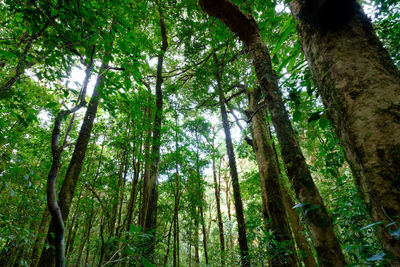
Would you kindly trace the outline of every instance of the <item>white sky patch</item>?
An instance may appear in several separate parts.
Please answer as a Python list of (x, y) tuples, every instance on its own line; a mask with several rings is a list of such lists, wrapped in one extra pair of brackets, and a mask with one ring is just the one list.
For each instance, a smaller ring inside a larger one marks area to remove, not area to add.
[[(82, 87), (83, 82), (85, 78), (85, 73), (84, 69), (80, 69), (82, 68), (76, 66), (72, 67), (71, 72), (68, 79), (64, 79), (60, 82), (65, 85), (68, 81), (68, 87), (75, 90), (80, 91)], [(93, 72), (89, 81), (86, 94), (87, 96), (91, 96), (92, 95), (97, 76), (97, 74)]]
[(284, 5), (284, 4), (280, 2), (281, 3), (277, 3), (277, 6), (276, 4), (275, 9), (276, 13), (290, 13), (290, 11), (287, 5)]

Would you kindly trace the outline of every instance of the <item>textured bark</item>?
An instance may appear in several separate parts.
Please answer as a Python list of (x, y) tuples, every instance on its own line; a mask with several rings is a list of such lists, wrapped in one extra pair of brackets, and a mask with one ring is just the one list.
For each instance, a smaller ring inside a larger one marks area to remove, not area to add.
[(320, 266), (345, 266), (345, 260), (338, 241), (334, 233), (331, 219), (327, 212), (317, 188), (313, 181), (302, 153), (296, 136), (292, 127), (279, 90), (277, 78), (273, 70), (268, 49), (262, 38), (256, 22), (253, 17), (247, 16), (228, 0), (199, 0), (200, 4), (203, 9), (211, 15), (216, 17), (223, 21), (233, 32), (237, 34), (247, 47), (252, 59), (258, 81), (267, 95), (265, 99), (277, 134), (288, 175), (295, 191), (298, 200), (303, 204), (302, 209), (308, 227), (310, 231), (313, 244), (317, 252), (318, 260)]
[[(241, 257), (241, 265), (244, 267), (251, 266), (250, 261), (247, 241), (245, 221), (244, 219), (243, 206), (241, 196), (238, 176), (236, 163), (233, 146), (230, 130), (225, 103), (225, 99), (221, 82), (221, 70), (218, 68), (215, 73), (217, 82), (217, 89), (219, 97), (219, 101), (220, 109), (225, 136), (226, 146), (228, 156), (234, 197), (234, 202), (237, 220), (238, 228), (238, 238)], [(213, 54), (214, 61), (216, 66), (219, 66), (218, 58), (215, 52)]]
[[(51, 246), (47, 249), (43, 249), (40, 261), (38, 266), (53, 266), (55, 251), (51, 248), (56, 244), (52, 234), (56, 230), (58, 230), (60, 235), (61, 227), (60, 229), (61, 223), (65, 223), (68, 218), (73, 196), (77, 182), (79, 178), (86, 152), (87, 145), (88, 145), (96, 114), (99, 101), (98, 89), (99, 91), (102, 85), (107, 64), (106, 60), (104, 60), (91, 98), (85, 115), (70, 163), (59, 194), (59, 201), (57, 206), (59, 206), (59, 211), (56, 209), (51, 221), (48, 232), (47, 239)], [(54, 187), (55, 180), (58, 169), (53, 162), (53, 164), (51, 171), (47, 180), (51, 179)], [(58, 144), (58, 140), (53, 140), (53, 144)], [(57, 203), (55, 196), (51, 199)], [(59, 240), (58, 244), (64, 241), (63, 240)], [(55, 194), (54, 190), (49, 193)], [(56, 217), (57, 215), (57, 220), (52, 219)], [(56, 130), (56, 124), (54, 128)]]
[(156, 107), (153, 127), (152, 146), (152, 151), (151, 155), (152, 157), (150, 170), (147, 176), (144, 177), (143, 190), (143, 195), (141, 215), (141, 220), (140, 224), (145, 231), (149, 232), (153, 231), (153, 237), (148, 247), (144, 253), (144, 255), (147, 259), (151, 259), (155, 246), (155, 241), (154, 232), (156, 228), (157, 210), (158, 188), (157, 181), (160, 157), (161, 128), (162, 124), (163, 104), (163, 98), (162, 85), (163, 81), (162, 74), (164, 57), (168, 47), (168, 43), (164, 19), (160, 10), (160, 19), (159, 17), (162, 41), (162, 46), (160, 54), (158, 55), (158, 59), (156, 83)]
[[(307, 59), (314, 79), (327, 111), (328, 118), (332, 121), (358, 185), (363, 193), (367, 205), (375, 222), (384, 222), (379, 227), (379, 234), (386, 252), (392, 253), (397, 261), (393, 265), (400, 264), (400, 239), (396, 239), (390, 232), (399, 228), (400, 202), (400, 73), (381, 44), (373, 30), (371, 23), (358, 6), (355, 14), (351, 20), (341, 27), (323, 32), (299, 20), (298, 31), (304, 53)], [(292, 4), (292, 13), (297, 17), (302, 7), (303, 1), (296, 0)], [(385, 226), (396, 221), (390, 228)]]
[(249, 99), (249, 112), (251, 116), (251, 130), (253, 138), (253, 148), (255, 152), (260, 176), (262, 197), (266, 200), (266, 207), (268, 211), (269, 218), (271, 221), (275, 239), (279, 242), (287, 242), (288, 255), (285, 257), (272, 257), (271, 262), (272, 266), (297, 266), (296, 252), (293, 243), (290, 226), (287, 218), (279, 180), (279, 170), (274, 156), (274, 152), (272, 147), (268, 129), (265, 119), (265, 108), (260, 108), (259, 106), (262, 99), (261, 88), (257, 87), (248, 91)]

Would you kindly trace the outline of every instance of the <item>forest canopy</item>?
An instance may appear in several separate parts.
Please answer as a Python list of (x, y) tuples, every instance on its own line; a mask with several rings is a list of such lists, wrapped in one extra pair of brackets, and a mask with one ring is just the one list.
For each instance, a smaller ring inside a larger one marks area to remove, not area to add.
[(400, 0), (394, 0), (113, 0), (104, 1), (94, 0), (2, 0), (0, 8), (0, 266), (62, 267), (67, 266), (308, 266), (400, 266)]

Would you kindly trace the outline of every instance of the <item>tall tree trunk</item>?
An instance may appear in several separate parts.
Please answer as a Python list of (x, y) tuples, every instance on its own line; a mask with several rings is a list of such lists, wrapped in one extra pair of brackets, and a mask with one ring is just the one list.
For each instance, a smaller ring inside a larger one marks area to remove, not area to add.
[[(400, 260), (400, 239), (390, 233), (399, 229), (400, 203), (400, 111), (400, 73), (377, 37), (369, 20), (357, 4), (354, 8), (354, 16), (347, 22), (342, 25), (332, 29), (320, 30), (299, 19), (298, 33), (315, 82), (318, 87), (329, 118), (332, 121), (360, 190), (363, 194), (372, 217), (375, 222), (384, 222), (377, 228), (383, 245), (386, 252), (393, 255), (398, 265)], [(295, 0), (291, 5), (293, 14), (297, 17), (303, 8), (302, 1)], [(386, 227), (390, 222), (391, 226)]]
[(137, 186), (139, 179), (141, 163), (140, 159), (138, 157), (142, 152), (142, 139), (143, 131), (138, 129), (135, 129), (140, 131), (139, 139), (139, 143), (137, 144), (135, 143), (136, 137), (135, 135), (136, 131), (134, 133), (134, 142), (132, 150), (132, 154), (133, 154), (132, 158), (133, 174), (132, 185), (130, 194), (130, 198), (128, 202), (126, 218), (125, 224), (126, 228), (126, 231), (129, 231), (130, 227), (130, 226), (133, 222), (133, 211), (137, 193)]
[(258, 87), (248, 90), (249, 100), (249, 111), (251, 118), (251, 130), (253, 138), (253, 148), (255, 152), (260, 176), (262, 197), (266, 200), (266, 207), (268, 212), (268, 216), (271, 221), (274, 232), (274, 237), (278, 242), (287, 243), (288, 256), (280, 257), (280, 255), (271, 255), (271, 262), (273, 266), (285, 265), (286, 266), (296, 266), (297, 262), (296, 253), (291, 235), (291, 231), (287, 217), (281, 190), (278, 165), (274, 158), (274, 154), (265, 118), (265, 109), (259, 104), (262, 100), (261, 89)]
[(100, 251), (98, 267), (101, 267), (103, 262), (104, 256), (105, 255), (106, 243), (104, 237), (104, 231), (106, 218), (105, 220), (104, 216), (103, 216), (100, 221), (100, 230), (99, 228), (100, 234), (100, 238), (101, 242)]
[(222, 216), (221, 210), (221, 206), (220, 201), (221, 203), (220, 192), (220, 183), (218, 183), (217, 178), (216, 170), (215, 157), (215, 152), (214, 139), (213, 142), (213, 148), (212, 167), (213, 171), (214, 187), (216, 202), (217, 214), (218, 226), (219, 230), (220, 250), (221, 264), (223, 267), (224, 263), (224, 257), (225, 245), (224, 234)]
[[(45, 267), (53, 267), (55, 252), (53, 248), (56, 244), (55, 238), (53, 238), (53, 233), (57, 230), (56, 238), (58, 235), (58, 254), (64, 254), (64, 242), (63, 233), (64, 223), (68, 218), (69, 213), (75, 188), (80, 175), (91, 133), (96, 115), (99, 102), (99, 97), (98, 90), (100, 90), (102, 86), (107, 65), (110, 51), (107, 51), (101, 67), (100, 72), (95, 85), (81, 128), (69, 166), (59, 194), (59, 199), (58, 206), (56, 199), (54, 190), (49, 192), (53, 195), (51, 199), (52, 207), (54, 211), (54, 215), (51, 220), (47, 236), (47, 240), (50, 245), (48, 249), (43, 249), (39, 265)], [(51, 179), (52, 188), (55, 188), (55, 178), (57, 177), (58, 169), (53, 166), (48, 178)], [(54, 148), (55, 152), (57, 148), (58, 140), (53, 140)], [(60, 246), (62, 243), (62, 249)]]
[[(317, 265), (313, 254), (306, 239), (304, 232), (304, 228), (300, 220), (298, 212), (293, 208), (295, 205), (286, 187), (282, 185), (282, 194), (284, 203), (289, 219), (293, 234), (296, 241), (297, 246), (301, 253), (302, 258), (301, 258), (305, 265), (305, 266), (316, 267)], [(279, 163), (278, 155), (273, 139), (269, 123), (267, 123), (267, 128), (271, 141), (272, 139), (273, 156), (279, 171), (282, 175), (282, 171)]]
[[(231, 194), (229, 182), (228, 178), (226, 176), (224, 177), (225, 181), (225, 189), (226, 203), (228, 216), (228, 220), (231, 222), (232, 221), (231, 210)], [(231, 253), (232, 253), (234, 245), (233, 243), (232, 230), (233, 229), (229, 228), (229, 248)], [(219, 168), (221, 169), (221, 161), (220, 164)], [(221, 177), (220, 174), (219, 177)]]
[[(163, 98), (162, 85), (163, 81), (162, 74), (164, 57), (168, 47), (168, 43), (165, 24), (163, 15), (161, 13), (161, 8), (159, 8), (159, 19), (162, 41), (162, 45), (161, 52), (158, 56), (157, 74), (156, 81), (156, 108), (153, 128), (152, 151), (151, 156), (152, 156), (150, 172), (148, 176), (144, 177), (142, 206), (141, 215), (141, 220), (140, 224), (144, 230), (149, 232), (154, 230), (155, 232), (157, 215), (157, 204), (158, 194), (157, 181), (160, 156), (161, 128), (162, 124), (163, 104)], [(149, 246), (144, 253), (144, 256), (148, 259), (150, 259), (154, 251), (155, 245), (155, 241), (154, 232), (152, 232), (153, 237), (150, 241)]]
[(175, 213), (174, 215), (169, 228), (167, 240), (167, 251), (165, 256), (164, 257), (164, 261), (163, 266), (166, 267), (168, 260), (168, 258), (170, 250), (170, 246), (171, 234), (173, 227), (174, 224), (175, 226), (175, 219), (176, 221)]
[(195, 208), (195, 212), (194, 225), (195, 229), (194, 230), (194, 239), (195, 257), (195, 266), (198, 267), (200, 263), (199, 246), (199, 216), (197, 212), (197, 208)]
[(199, 140), (199, 134), (198, 129), (196, 124), (195, 132), (196, 146), (196, 166), (197, 178), (198, 186), (197, 191), (199, 192), (198, 197), (199, 195), (199, 202), (200, 204), (198, 205), (199, 209), (200, 221), (202, 228), (204, 253), (206, 265), (208, 265), (208, 260), (207, 241), (205, 223), (203, 211), (204, 197), (204, 188), (201, 182), (200, 161)]
[(200, 215), (202, 227), (203, 239), (203, 244), (205, 260), (206, 265), (210, 264), (209, 263), (207, 247), (207, 235), (206, 231), (205, 222), (203, 211), (203, 207), (201, 205), (200, 208)]
[(286, 189), (282, 185), (282, 191), (283, 199), (288, 215), (297, 246), (300, 251), (302, 256), (301, 258), (304, 263), (306, 267), (316, 267), (317, 265), (311, 250), (307, 241), (304, 235), (301, 223), (297, 211), (293, 208), (294, 204), (291, 198)]
[(333, 263), (337, 266), (344, 266), (346, 263), (337, 238), (334, 233), (331, 219), (328, 214), (318, 190), (313, 181), (309, 170), (288, 116), (278, 85), (277, 76), (273, 70), (268, 49), (262, 38), (256, 22), (253, 17), (247, 16), (228, 0), (200, 0), (201, 7), (211, 15), (216, 17), (223, 21), (233, 32), (237, 34), (247, 47), (252, 59), (258, 81), (267, 95), (265, 99), (268, 106), (281, 148), (282, 154), (287, 172), (296, 193), (297, 198), (302, 204), (302, 210), (308, 227), (310, 231), (313, 244), (317, 252), (318, 259), (320, 266), (332, 266)]
[(179, 206), (180, 194), (179, 163), (180, 155), (179, 151), (178, 134), (178, 124), (179, 126), (178, 119), (178, 114), (176, 111), (175, 116), (175, 124), (176, 128), (175, 133), (175, 184), (176, 190), (174, 196), (174, 214), (175, 218), (174, 225), (174, 243), (173, 250), (174, 248), (173, 255), (173, 265), (174, 267), (179, 266)]
[[(247, 241), (245, 221), (244, 222), (243, 206), (241, 196), (238, 176), (236, 163), (230, 129), (227, 114), (225, 103), (225, 99), (223, 91), (221, 78), (222, 72), (219, 66), (215, 73), (216, 77), (219, 100), (220, 109), (225, 136), (226, 146), (229, 162), (234, 197), (234, 201), (237, 220), (238, 228), (238, 235), (241, 258), (241, 265), (244, 267), (251, 266), (250, 261)], [(216, 67), (220, 65), (219, 64), (216, 53), (214, 51), (213, 56)]]
[(112, 212), (110, 220), (110, 236), (114, 236), (118, 230), (116, 226), (120, 201), (121, 189), (123, 182), (123, 173), (125, 166), (126, 161), (125, 159), (127, 151), (125, 149), (121, 157), (120, 161), (120, 165), (118, 175), (118, 182), (117, 187), (114, 193), (113, 200), (112, 208)]

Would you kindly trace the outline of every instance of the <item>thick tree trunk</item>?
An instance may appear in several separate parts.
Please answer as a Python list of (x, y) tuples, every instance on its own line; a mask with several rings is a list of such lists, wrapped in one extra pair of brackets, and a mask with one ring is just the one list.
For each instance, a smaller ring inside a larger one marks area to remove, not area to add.
[[(229, 162), (234, 198), (234, 202), (237, 220), (238, 228), (238, 235), (241, 258), (241, 265), (244, 267), (251, 266), (250, 261), (247, 241), (245, 221), (244, 218), (243, 206), (241, 196), (238, 176), (236, 163), (233, 146), (230, 130), (225, 103), (225, 99), (221, 82), (221, 78), (222, 74), (220, 68), (218, 68), (215, 73), (217, 82), (217, 88), (219, 97), (219, 101), (220, 109), (225, 136), (226, 146)], [(215, 51), (213, 54), (215, 65), (220, 66)]]
[(296, 266), (297, 262), (296, 253), (291, 235), (291, 231), (287, 217), (281, 190), (281, 186), (279, 180), (279, 170), (274, 157), (274, 153), (265, 119), (265, 109), (260, 104), (262, 97), (260, 87), (248, 90), (249, 100), (249, 111), (251, 118), (251, 130), (253, 138), (253, 148), (255, 152), (260, 176), (262, 197), (266, 200), (266, 207), (268, 212), (268, 216), (271, 221), (274, 232), (274, 238), (279, 242), (287, 242), (288, 255), (285, 257), (280, 257), (280, 255), (271, 255), (271, 264), (274, 266)]
[[(400, 73), (378, 39), (369, 20), (362, 11), (360, 7), (356, 6), (354, 11), (355, 15), (346, 23), (340, 27), (323, 31), (309, 25), (299, 19), (298, 31), (304, 52), (309, 64), (314, 79), (327, 111), (328, 117), (332, 121), (358, 185), (363, 193), (368, 207), (375, 222), (383, 222), (379, 227), (379, 233), (383, 246), (387, 253), (394, 255), (395, 259), (394, 265), (400, 264), (400, 239), (390, 233), (399, 229), (400, 203), (400, 92)], [(291, 5), (294, 16), (298, 16), (302, 7), (302, 1), (296, 0)], [(391, 222), (390, 228), (385, 226)]]
[[(153, 127), (152, 150), (151, 157), (152, 155), (151, 166), (149, 175), (144, 177), (142, 206), (141, 215), (141, 220), (140, 224), (145, 231), (155, 231), (156, 226), (157, 212), (158, 188), (157, 181), (160, 157), (161, 128), (162, 124), (163, 104), (163, 98), (162, 85), (163, 81), (162, 74), (164, 57), (168, 47), (168, 43), (164, 19), (160, 10), (160, 20), (159, 18), (162, 41), (162, 47), (161, 52), (158, 56), (157, 74), (156, 81), (156, 109)], [(155, 246), (155, 233), (153, 232), (153, 237), (145, 251), (144, 255), (147, 259), (151, 259)]]
[[(69, 166), (59, 194), (59, 212), (55, 213), (51, 221), (48, 232), (47, 239), (50, 245), (48, 249), (43, 249), (40, 261), (38, 266), (44, 266), (53, 267), (53, 263), (55, 255), (54, 247), (56, 243), (53, 234), (56, 229), (59, 231), (58, 236), (61, 236), (61, 223), (64, 223), (68, 218), (73, 196), (77, 182), (79, 178), (86, 152), (87, 145), (88, 145), (96, 114), (99, 102), (98, 90), (102, 87), (104, 76), (104, 72), (108, 63), (104, 60), (90, 101), (82, 125)], [(55, 183), (54, 178), (59, 171), (54, 163), (48, 179), (52, 178), (53, 182), (51, 183)], [(58, 140), (53, 140), (53, 143), (58, 144)], [(52, 197), (53, 202), (57, 202), (54, 196), (53, 198)], [(60, 248), (59, 251), (64, 252), (64, 248)], [(56, 220), (53, 219), (55, 215), (58, 215)], [(60, 244), (64, 242), (63, 240), (57, 242)], [(50, 193), (55, 194), (54, 190)], [(57, 229), (56, 227), (56, 221), (57, 222)], [(106, 55), (105, 58), (109, 58)], [(63, 228), (62, 230), (62, 236), (63, 234)]]
[(268, 106), (281, 148), (282, 154), (288, 174), (296, 194), (297, 198), (302, 204), (302, 210), (306, 220), (307, 225), (310, 231), (313, 244), (317, 252), (318, 259), (320, 266), (344, 266), (346, 263), (337, 238), (334, 233), (331, 219), (328, 214), (318, 190), (313, 181), (300, 147), (296, 136), (292, 127), (279, 90), (278, 85), (277, 77), (273, 70), (268, 49), (262, 38), (256, 22), (253, 17), (247, 16), (228, 0), (200, 0), (200, 4), (205, 11), (221, 20), (244, 42), (248, 49), (252, 59), (258, 81), (267, 95), (265, 100)]

